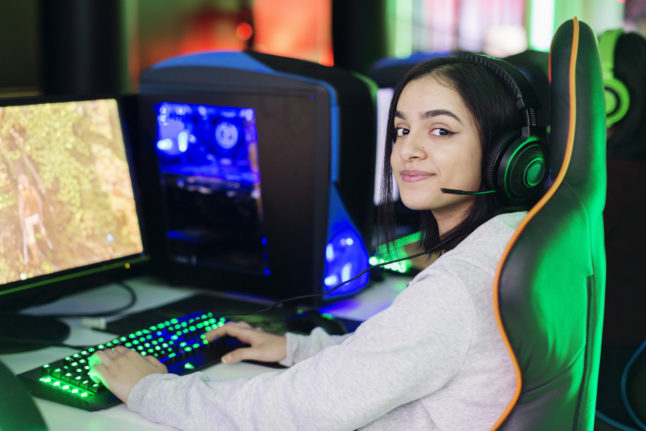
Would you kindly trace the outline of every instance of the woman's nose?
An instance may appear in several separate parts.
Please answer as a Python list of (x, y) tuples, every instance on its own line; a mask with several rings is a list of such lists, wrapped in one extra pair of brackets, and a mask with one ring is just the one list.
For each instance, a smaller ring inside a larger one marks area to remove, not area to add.
[(404, 161), (413, 159), (422, 158), (425, 156), (425, 152), (422, 140), (422, 137), (414, 133), (411, 132), (403, 138), (399, 138), (398, 143), (400, 143), (398, 151), (401, 158)]

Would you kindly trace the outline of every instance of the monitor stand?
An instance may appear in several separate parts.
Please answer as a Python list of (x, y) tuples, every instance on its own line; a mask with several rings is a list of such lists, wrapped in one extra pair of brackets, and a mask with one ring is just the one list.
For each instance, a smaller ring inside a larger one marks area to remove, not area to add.
[(15, 353), (40, 349), (63, 342), (68, 336), (70, 332), (69, 326), (65, 323), (57, 319), (52, 317), (13, 313), (0, 313), (0, 354)]

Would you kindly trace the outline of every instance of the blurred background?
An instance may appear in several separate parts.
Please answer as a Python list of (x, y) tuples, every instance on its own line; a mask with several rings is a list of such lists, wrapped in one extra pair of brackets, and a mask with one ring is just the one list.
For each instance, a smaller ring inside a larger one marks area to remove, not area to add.
[(417, 52), (434, 52), (461, 49), (487, 53), (502, 57), (528, 49), (547, 51), (553, 33), (560, 23), (574, 16), (587, 23), (598, 33), (610, 28), (622, 27), (630, 31), (646, 33), (646, 0), (289, 0), (0, 0), (0, 97), (64, 93), (113, 92), (137, 92), (140, 72), (158, 61), (181, 54), (210, 50), (236, 50), (251, 49), (272, 54), (290, 56), (365, 73), (376, 60), (387, 57), (405, 57)]

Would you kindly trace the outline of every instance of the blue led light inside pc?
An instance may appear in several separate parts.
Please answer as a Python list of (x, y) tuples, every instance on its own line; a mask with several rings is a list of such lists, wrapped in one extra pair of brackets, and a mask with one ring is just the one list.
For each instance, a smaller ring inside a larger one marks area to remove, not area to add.
[[(366, 263), (368, 259), (368, 255), (361, 238), (351, 223), (346, 222), (337, 227), (337, 232), (330, 239), (326, 247), (325, 254), (325, 265), (324, 286), (325, 290), (333, 288), (339, 284), (346, 282), (366, 268)], [(343, 296), (356, 292), (368, 283), (369, 275), (366, 273), (354, 280), (343, 285), (327, 295), (328, 297)]]
[(268, 275), (267, 242), (264, 232), (255, 112), (252, 108), (164, 102), (154, 106), (157, 123), (156, 147), (167, 213), (167, 240), (171, 259), (184, 264)]

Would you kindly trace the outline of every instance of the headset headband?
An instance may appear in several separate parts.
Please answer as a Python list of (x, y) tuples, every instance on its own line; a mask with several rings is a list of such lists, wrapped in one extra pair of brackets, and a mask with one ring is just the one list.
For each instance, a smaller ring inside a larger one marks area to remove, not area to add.
[(521, 136), (524, 140), (531, 135), (531, 129), (539, 126), (537, 116), (540, 111), (541, 105), (533, 87), (524, 74), (514, 66), (506, 61), (501, 59), (480, 54), (459, 54), (460, 57), (484, 66), (498, 77), (511, 92), (514, 96), (516, 101), (516, 105), (521, 114), (524, 123), (521, 129)]
[(606, 30), (599, 38), (599, 48), (601, 55), (602, 68), (604, 80), (609, 80), (614, 78), (614, 53), (615, 47), (619, 38), (623, 33), (623, 29)]

